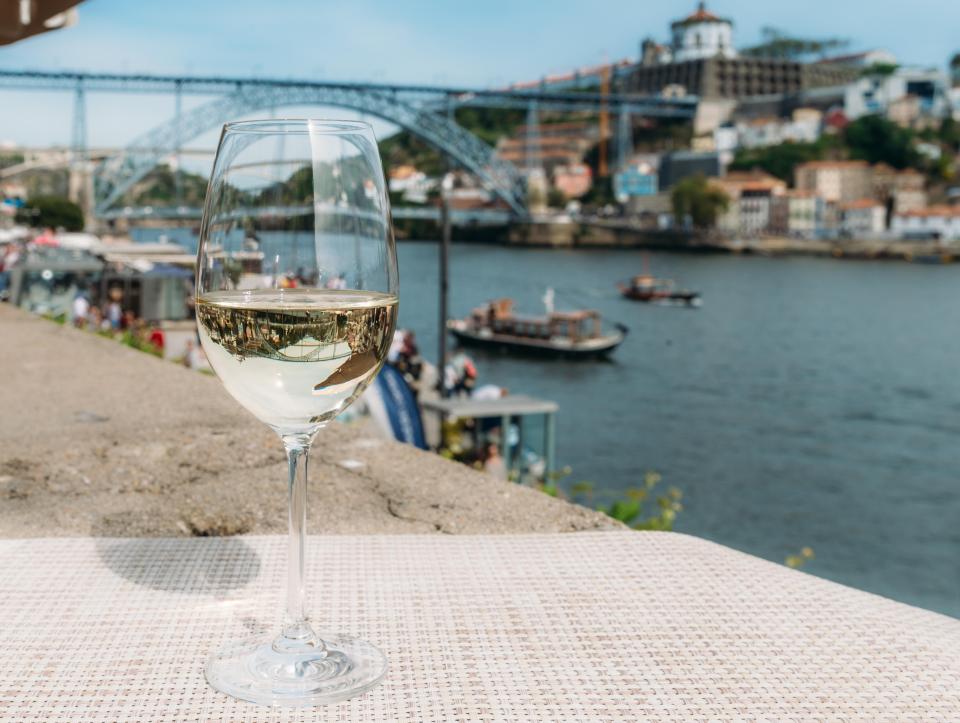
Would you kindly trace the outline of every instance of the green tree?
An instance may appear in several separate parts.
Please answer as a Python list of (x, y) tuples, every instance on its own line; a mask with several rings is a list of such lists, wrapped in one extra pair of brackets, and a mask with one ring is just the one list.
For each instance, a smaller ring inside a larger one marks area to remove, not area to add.
[(913, 146), (914, 137), (912, 132), (879, 115), (866, 115), (850, 123), (845, 130), (844, 138), (852, 158), (865, 160), (871, 163), (883, 162), (899, 169), (920, 165), (920, 158)]
[(580, 200), (584, 205), (601, 207), (609, 204), (613, 204), (616, 200), (613, 193), (612, 176), (600, 177), (594, 176), (593, 182), (590, 189)]
[(733, 170), (750, 170), (759, 168), (789, 183), (793, 182), (794, 168), (799, 164), (824, 158), (831, 142), (825, 138), (813, 143), (788, 141), (777, 145), (738, 150), (728, 169)]
[(774, 58), (790, 60), (802, 60), (814, 57), (822, 57), (828, 53), (836, 51), (848, 46), (850, 41), (842, 38), (833, 38), (815, 39), (791, 37), (779, 29), (767, 26), (761, 29), (762, 43), (742, 50), (740, 54), (752, 57)]
[(76, 204), (64, 198), (56, 196), (38, 196), (30, 199), (23, 208), (19, 209), (16, 218), (18, 222), (41, 228), (62, 228), (68, 231), (81, 231), (84, 227), (84, 217), (81, 208)]
[(702, 229), (715, 227), (718, 217), (729, 207), (729, 198), (723, 190), (711, 185), (702, 173), (683, 179), (675, 185), (671, 194), (671, 200), (674, 216), (679, 224), (684, 224), (689, 216), (695, 228)]
[(861, 70), (861, 75), (865, 77), (879, 77), (877, 78), (887, 77), (893, 75), (899, 67), (899, 65), (894, 63), (875, 63)]
[(0, 153), (0, 169), (23, 163), (24, 157), (21, 153), (12, 152), (8, 153)]
[(941, 123), (938, 133), (940, 141), (948, 146), (952, 151), (956, 152), (960, 147), (960, 124), (950, 116), (946, 116)]
[(566, 204), (567, 200), (566, 194), (561, 190), (552, 186), (547, 193), (547, 205), (553, 208), (564, 208)]
[[(129, 192), (125, 196), (119, 205), (131, 205), (172, 206), (176, 200), (177, 175), (168, 164), (159, 164)], [(205, 176), (181, 170), (179, 177), (181, 196), (180, 200), (184, 205), (198, 207), (203, 205), (208, 180)]]

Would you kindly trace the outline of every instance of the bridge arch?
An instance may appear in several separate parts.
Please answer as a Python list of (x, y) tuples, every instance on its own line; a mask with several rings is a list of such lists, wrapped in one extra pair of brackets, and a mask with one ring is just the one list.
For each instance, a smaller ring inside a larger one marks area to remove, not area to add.
[(191, 110), (154, 128), (131, 142), (124, 150), (102, 162), (96, 173), (96, 213), (103, 214), (164, 158), (172, 154), (185, 143), (227, 121), (256, 111), (287, 105), (321, 105), (347, 108), (384, 119), (416, 135), (442, 152), (447, 154), (480, 179), (485, 186), (508, 204), (516, 214), (526, 215), (522, 178), (515, 166), (496, 157), (492, 148), (443, 114), (421, 108), (386, 91), (375, 91), (346, 87), (309, 87), (292, 85), (288, 87), (238, 86), (236, 91)]

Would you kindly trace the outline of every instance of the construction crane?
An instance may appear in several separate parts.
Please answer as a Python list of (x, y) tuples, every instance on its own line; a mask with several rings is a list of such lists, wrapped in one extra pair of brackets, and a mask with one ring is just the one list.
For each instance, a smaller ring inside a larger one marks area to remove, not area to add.
[(599, 126), (599, 143), (598, 176), (603, 177), (608, 176), (607, 150), (607, 140), (609, 136), (609, 114), (607, 101), (610, 91), (610, 72), (611, 68), (609, 64), (605, 64), (600, 73), (601, 83), (600, 87), (601, 99)]

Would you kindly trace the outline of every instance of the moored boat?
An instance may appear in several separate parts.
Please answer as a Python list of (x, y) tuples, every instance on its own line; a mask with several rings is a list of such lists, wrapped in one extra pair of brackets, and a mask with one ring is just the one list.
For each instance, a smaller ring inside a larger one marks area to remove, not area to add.
[(644, 274), (633, 277), (627, 284), (617, 284), (623, 296), (633, 300), (645, 302), (681, 304), (691, 306), (700, 306), (701, 298), (699, 292), (676, 288), (674, 280), (658, 278), (651, 275)]
[(608, 355), (624, 341), (627, 328), (617, 324), (615, 331), (604, 333), (599, 312), (592, 310), (581, 310), (562, 312), (550, 311), (543, 316), (518, 315), (513, 312), (513, 300), (499, 299), (473, 310), (468, 318), (447, 321), (448, 329), (459, 341), (467, 345), (495, 347), (528, 353), (572, 357), (600, 357)]

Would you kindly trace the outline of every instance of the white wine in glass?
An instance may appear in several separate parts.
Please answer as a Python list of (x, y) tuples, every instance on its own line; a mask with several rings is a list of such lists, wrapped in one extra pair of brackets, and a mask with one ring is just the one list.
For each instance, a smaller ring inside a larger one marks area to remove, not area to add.
[(395, 330), (398, 301), (397, 261), (383, 173), (373, 131), (367, 124), (353, 121), (267, 120), (225, 124), (206, 197), (197, 262), (196, 312), (201, 344), (215, 372), (234, 399), (279, 434), (288, 456), (289, 530), (286, 621), (279, 634), (264, 640), (241, 641), (212, 655), (205, 674), (213, 687), (235, 697), (262, 704), (306, 706), (338, 701), (364, 692), (380, 682), (388, 667), (384, 656), (375, 646), (344, 634), (318, 634), (305, 611), (304, 564), (308, 451), (318, 431), (360, 395), (380, 370)]

